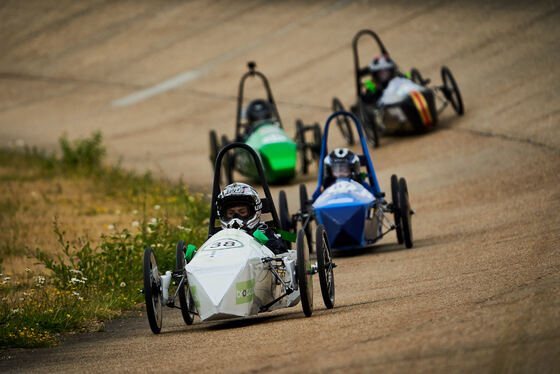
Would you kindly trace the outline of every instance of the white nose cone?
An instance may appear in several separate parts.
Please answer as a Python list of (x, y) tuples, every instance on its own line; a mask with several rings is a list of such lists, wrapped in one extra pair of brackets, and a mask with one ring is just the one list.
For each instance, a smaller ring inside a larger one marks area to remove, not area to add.
[(198, 251), (194, 258), (186, 267), (188, 279), (193, 297), (201, 320), (221, 319), (256, 314), (264, 301), (255, 295), (256, 280), (267, 276), (268, 271), (263, 268), (261, 257), (274, 255), (267, 248), (260, 245), (254, 238), (239, 230), (227, 229), (219, 232), (207, 241)]

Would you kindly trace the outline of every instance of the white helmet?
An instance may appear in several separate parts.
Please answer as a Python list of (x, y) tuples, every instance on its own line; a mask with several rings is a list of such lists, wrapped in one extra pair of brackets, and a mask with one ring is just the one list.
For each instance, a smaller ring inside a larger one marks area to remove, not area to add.
[[(260, 222), (260, 218), (262, 207), (262, 202), (256, 191), (250, 186), (244, 183), (240, 183), (236, 182), (225, 187), (222, 192), (218, 195), (216, 202), (217, 214), (221, 222), (223, 228), (252, 229)], [(238, 214), (234, 214), (228, 218), (227, 210), (233, 207), (246, 206), (248, 210), (247, 215), (242, 216)]]
[(396, 65), (390, 57), (386, 55), (382, 55), (375, 58), (369, 65), (369, 69), (373, 76), (375, 82), (381, 86), (386, 87), (389, 81), (395, 76), (396, 70)]
[(346, 178), (358, 180), (360, 179), (360, 162), (358, 156), (348, 149), (344, 148), (337, 148), (324, 158), (325, 172), (326, 178)]

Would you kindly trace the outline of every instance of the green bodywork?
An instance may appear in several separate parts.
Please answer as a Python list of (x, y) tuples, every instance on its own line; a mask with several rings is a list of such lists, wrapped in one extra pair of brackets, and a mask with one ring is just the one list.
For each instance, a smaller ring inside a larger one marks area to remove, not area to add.
[[(268, 183), (275, 183), (289, 179), (295, 176), (297, 149), (296, 143), (275, 123), (269, 124), (262, 124), (252, 133), (245, 143), (257, 151), (261, 159)], [(258, 179), (258, 175), (252, 159), (248, 153), (240, 151), (236, 158), (238, 169), (241, 173), (253, 179)]]

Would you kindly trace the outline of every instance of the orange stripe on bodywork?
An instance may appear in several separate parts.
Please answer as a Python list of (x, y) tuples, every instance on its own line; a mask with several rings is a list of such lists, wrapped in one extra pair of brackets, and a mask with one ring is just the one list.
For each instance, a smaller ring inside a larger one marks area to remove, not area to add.
[(432, 127), (432, 118), (426, 101), (424, 96), (420, 92), (416, 91), (411, 91), (410, 93), (413, 100), (422, 120), (423, 124), (428, 127)]

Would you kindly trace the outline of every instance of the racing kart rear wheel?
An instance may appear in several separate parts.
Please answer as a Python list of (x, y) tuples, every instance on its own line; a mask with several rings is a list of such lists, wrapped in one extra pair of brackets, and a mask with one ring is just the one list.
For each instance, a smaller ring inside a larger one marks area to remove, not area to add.
[(160, 289), (161, 281), (158, 271), (155, 255), (151, 247), (146, 247), (143, 256), (143, 277), (144, 287), (143, 292), (145, 297), (148, 321), (151, 329), (154, 334), (159, 334), (162, 326), (162, 297)]
[(286, 194), (284, 190), (279, 191), (279, 216), (281, 229), (287, 231), (291, 231), (291, 218), (289, 214), (287, 199)]
[[(343, 137), (346, 141), (348, 145), (354, 145), (354, 137), (350, 121), (347, 116), (336, 116), (336, 122), (341, 132)], [(334, 97), (332, 100), (332, 108), (333, 112), (345, 111), (344, 106), (338, 98)]]
[[(308, 198), (306, 186), (304, 184), (300, 184), (299, 195), (300, 193), (300, 212), (303, 214), (311, 214), (308, 210), (308, 203), (309, 199)], [(307, 224), (304, 229), (309, 249), (312, 254), (312, 236), (311, 223), (311, 219), (309, 219)], [(302, 219), (302, 225), (304, 224), (303, 217)]]
[(406, 248), (411, 248), (413, 245), (413, 239), (411, 221), (411, 217), (412, 213), (411, 211), (406, 180), (403, 178), (399, 178), (399, 202), (401, 221), (402, 229), (402, 233), (404, 241)]
[(313, 308), (313, 293), (312, 270), (307, 242), (305, 239), (305, 234), (303, 230), (298, 230), (297, 239), (296, 243), (297, 247), (297, 255), (296, 272), (302, 307), (304, 313), (306, 317), (312, 316)]
[(296, 136), (295, 138), (300, 156), (301, 169), (303, 174), (307, 174), (310, 162), (307, 156), (307, 149), (305, 141), (305, 127), (302, 121), (299, 118), (296, 122)]
[(181, 272), (184, 282), (182, 285), (178, 284), (179, 292), (178, 292), (180, 304), (182, 315), (184, 321), (187, 325), (191, 325), (194, 319), (194, 315), (193, 311), (194, 301), (191, 294), (190, 289), (187, 278), (185, 267), (186, 263), (185, 256), (185, 242), (181, 240), (177, 242), (176, 251), (176, 271)]
[(393, 207), (394, 222), (397, 229), (395, 229), (397, 238), (399, 244), (403, 244), (403, 238), (401, 218), (399, 200), (399, 184), (397, 176), (394, 173), (391, 177), (391, 195)]
[(210, 160), (212, 164), (212, 167), (215, 168), (216, 159), (219, 151), (219, 148), (217, 136), (216, 132), (212, 129), (209, 133), (210, 143)]
[(314, 123), (312, 128), (313, 134), (313, 143), (311, 149), (311, 151), (313, 158), (319, 160), (320, 156), (322, 139), (321, 129), (318, 123)]
[(358, 104), (358, 118), (368, 140), (370, 144), (377, 148), (379, 145), (379, 131), (377, 122), (374, 114), (367, 108), (365, 103), (360, 100)]
[(331, 256), (331, 252), (327, 234), (324, 226), (320, 224), (316, 229), (316, 247), (318, 271), (322, 297), (325, 305), (327, 309), (331, 309), (334, 307), (335, 293), (334, 276), (333, 269), (334, 268)]
[(442, 90), (446, 98), (447, 98), (458, 115), (464, 115), (464, 108), (462, 98), (459, 89), (453, 76), (449, 68), (443, 65), (441, 69), (441, 73), (443, 84)]

